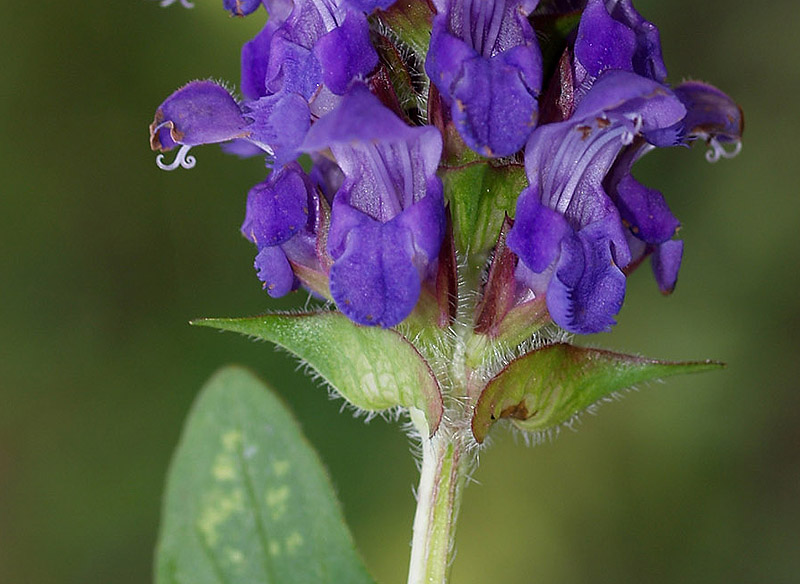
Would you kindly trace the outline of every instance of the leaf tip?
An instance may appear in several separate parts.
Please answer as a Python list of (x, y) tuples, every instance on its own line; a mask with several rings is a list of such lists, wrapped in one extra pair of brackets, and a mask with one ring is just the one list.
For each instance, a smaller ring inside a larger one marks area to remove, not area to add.
[(189, 323), (191, 326), (195, 326), (213, 328), (224, 330), (229, 327), (225, 326), (231, 319), (220, 318), (214, 317), (202, 317), (190, 320)]

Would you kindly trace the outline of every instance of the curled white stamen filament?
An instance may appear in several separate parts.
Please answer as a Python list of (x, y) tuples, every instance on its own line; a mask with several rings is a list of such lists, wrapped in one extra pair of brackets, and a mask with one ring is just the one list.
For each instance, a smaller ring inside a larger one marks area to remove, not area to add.
[(729, 159), (733, 158), (739, 154), (742, 148), (742, 144), (741, 141), (736, 141), (734, 147), (731, 151), (727, 151), (721, 143), (715, 138), (711, 138), (708, 142), (710, 149), (705, 153), (706, 160), (710, 163), (715, 163), (722, 158)]
[(187, 154), (192, 147), (188, 145), (182, 145), (178, 152), (174, 161), (170, 164), (166, 164), (163, 162), (164, 158), (164, 154), (159, 154), (156, 159), (156, 163), (159, 168), (166, 171), (172, 171), (179, 167), (179, 166), (186, 169), (192, 169), (196, 164), (196, 157)]
[(193, 8), (194, 4), (188, 0), (161, 0), (160, 3), (160, 7), (165, 7), (169, 6), (173, 4), (177, 1), (179, 1), (182, 6), (186, 8)]

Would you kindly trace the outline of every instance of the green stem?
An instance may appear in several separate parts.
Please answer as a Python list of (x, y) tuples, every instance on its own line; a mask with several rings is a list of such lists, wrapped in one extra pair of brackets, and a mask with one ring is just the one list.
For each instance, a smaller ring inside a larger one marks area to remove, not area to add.
[[(428, 426), (421, 412), (411, 410), (411, 419), (422, 438), (422, 460), (413, 528), (412, 550), (409, 567), (408, 584), (445, 584), (449, 576), (455, 545), (456, 524), (463, 492), (467, 479), (477, 460), (475, 444), (469, 429), (470, 411), (467, 394), (469, 365), (467, 350), (473, 335), (471, 318), (452, 323), (451, 336), (444, 337), (446, 346), (441, 354), (448, 355), (440, 364), (442, 369), (447, 369), (448, 389), (443, 391), (447, 410), (435, 434), (429, 437)], [(464, 290), (478, 290), (480, 283), (481, 271), (474, 266), (460, 269), (459, 297), (464, 304), (461, 309), (472, 316), (475, 308), (473, 295), (464, 294)]]
[(417, 495), (417, 508), (414, 521), (412, 547), (408, 584), (444, 584), (448, 578), (454, 547), (455, 529), (462, 493), (474, 456), (465, 450), (464, 444), (458, 433), (454, 434), (440, 429), (432, 438), (423, 438), (422, 449), (423, 456), (420, 479)]

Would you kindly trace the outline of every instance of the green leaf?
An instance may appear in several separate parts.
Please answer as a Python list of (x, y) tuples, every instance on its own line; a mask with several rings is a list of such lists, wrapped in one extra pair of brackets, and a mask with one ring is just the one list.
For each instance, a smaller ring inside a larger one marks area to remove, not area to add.
[(437, 429), (443, 410), (440, 388), (429, 366), (412, 344), (396, 331), (374, 327), (358, 326), (340, 313), (332, 311), (300, 314), (270, 314), (249, 318), (196, 320), (193, 324), (241, 333), (270, 341), (286, 349), (299, 357), (312, 367), (351, 404), (368, 411), (380, 411), (399, 406), (419, 409), (425, 414), (431, 435)]
[(485, 254), (495, 245), (506, 215), (513, 216), (518, 196), (527, 185), (527, 180), (523, 166), (518, 164), (495, 166), (488, 162), (474, 162), (461, 167), (444, 169), (442, 176), (446, 196), (450, 203), (453, 216), (455, 238), (457, 249), (463, 252), (468, 250), (472, 256)]
[(514, 360), (488, 382), (477, 402), (472, 422), (473, 434), (478, 442), (483, 442), (492, 424), (498, 419), (508, 418), (520, 429), (533, 432), (545, 431), (565, 423), (597, 401), (636, 384), (680, 374), (700, 372), (724, 367), (721, 363), (709, 361), (695, 362), (671, 362), (646, 359), (634, 356), (558, 343), (535, 350)]
[(192, 409), (170, 467), (155, 566), (155, 584), (242, 584), (373, 583), (355, 550), (327, 474), (287, 408), (252, 373), (231, 366), (218, 372), (205, 386)]

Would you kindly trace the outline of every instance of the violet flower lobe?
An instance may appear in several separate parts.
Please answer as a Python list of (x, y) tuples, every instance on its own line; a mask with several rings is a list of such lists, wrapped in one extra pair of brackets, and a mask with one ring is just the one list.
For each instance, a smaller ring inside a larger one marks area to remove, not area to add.
[(241, 228), (242, 234), (256, 245), (258, 251), (255, 261), (255, 267), (266, 291), (273, 297), (280, 297), (297, 288), (300, 282), (295, 275), (293, 264), (304, 266), (310, 270), (319, 270), (316, 248), (316, 219), (319, 194), (311, 180), (295, 161), (275, 171), (264, 181), (253, 187), (248, 194), (245, 220)]
[(662, 56), (659, 32), (656, 26), (644, 19), (633, 7), (631, 0), (588, 0), (581, 16), (574, 47), (574, 72), (576, 103), (586, 94), (596, 79), (604, 72), (610, 70), (626, 70), (664, 84), (667, 74)]
[(429, 277), (436, 262), (444, 234), (445, 222), (442, 183), (436, 175), (442, 148), (441, 134), (432, 126), (409, 127), (362, 86), (355, 86), (343, 99), (339, 107), (314, 123), (301, 148), (309, 152), (331, 151), (344, 175), (344, 180), (333, 200), (327, 248), (334, 261), (330, 271), (330, 292), (340, 310), (358, 324), (392, 327), (402, 321), (413, 309), (419, 297), (423, 280)]
[(434, 18), (429, 51), (425, 65), (426, 72), (451, 108), (451, 115), (465, 143), (476, 152), (489, 157), (507, 156), (521, 149), (536, 124), (538, 113), (537, 97), (542, 84), (542, 61), (534, 32), (526, 17), (536, 6), (537, 0), (434, 0), (438, 15)]
[(262, 3), (262, 0), (223, 0), (223, 8), (234, 16), (242, 16), (249, 15), (260, 7)]

